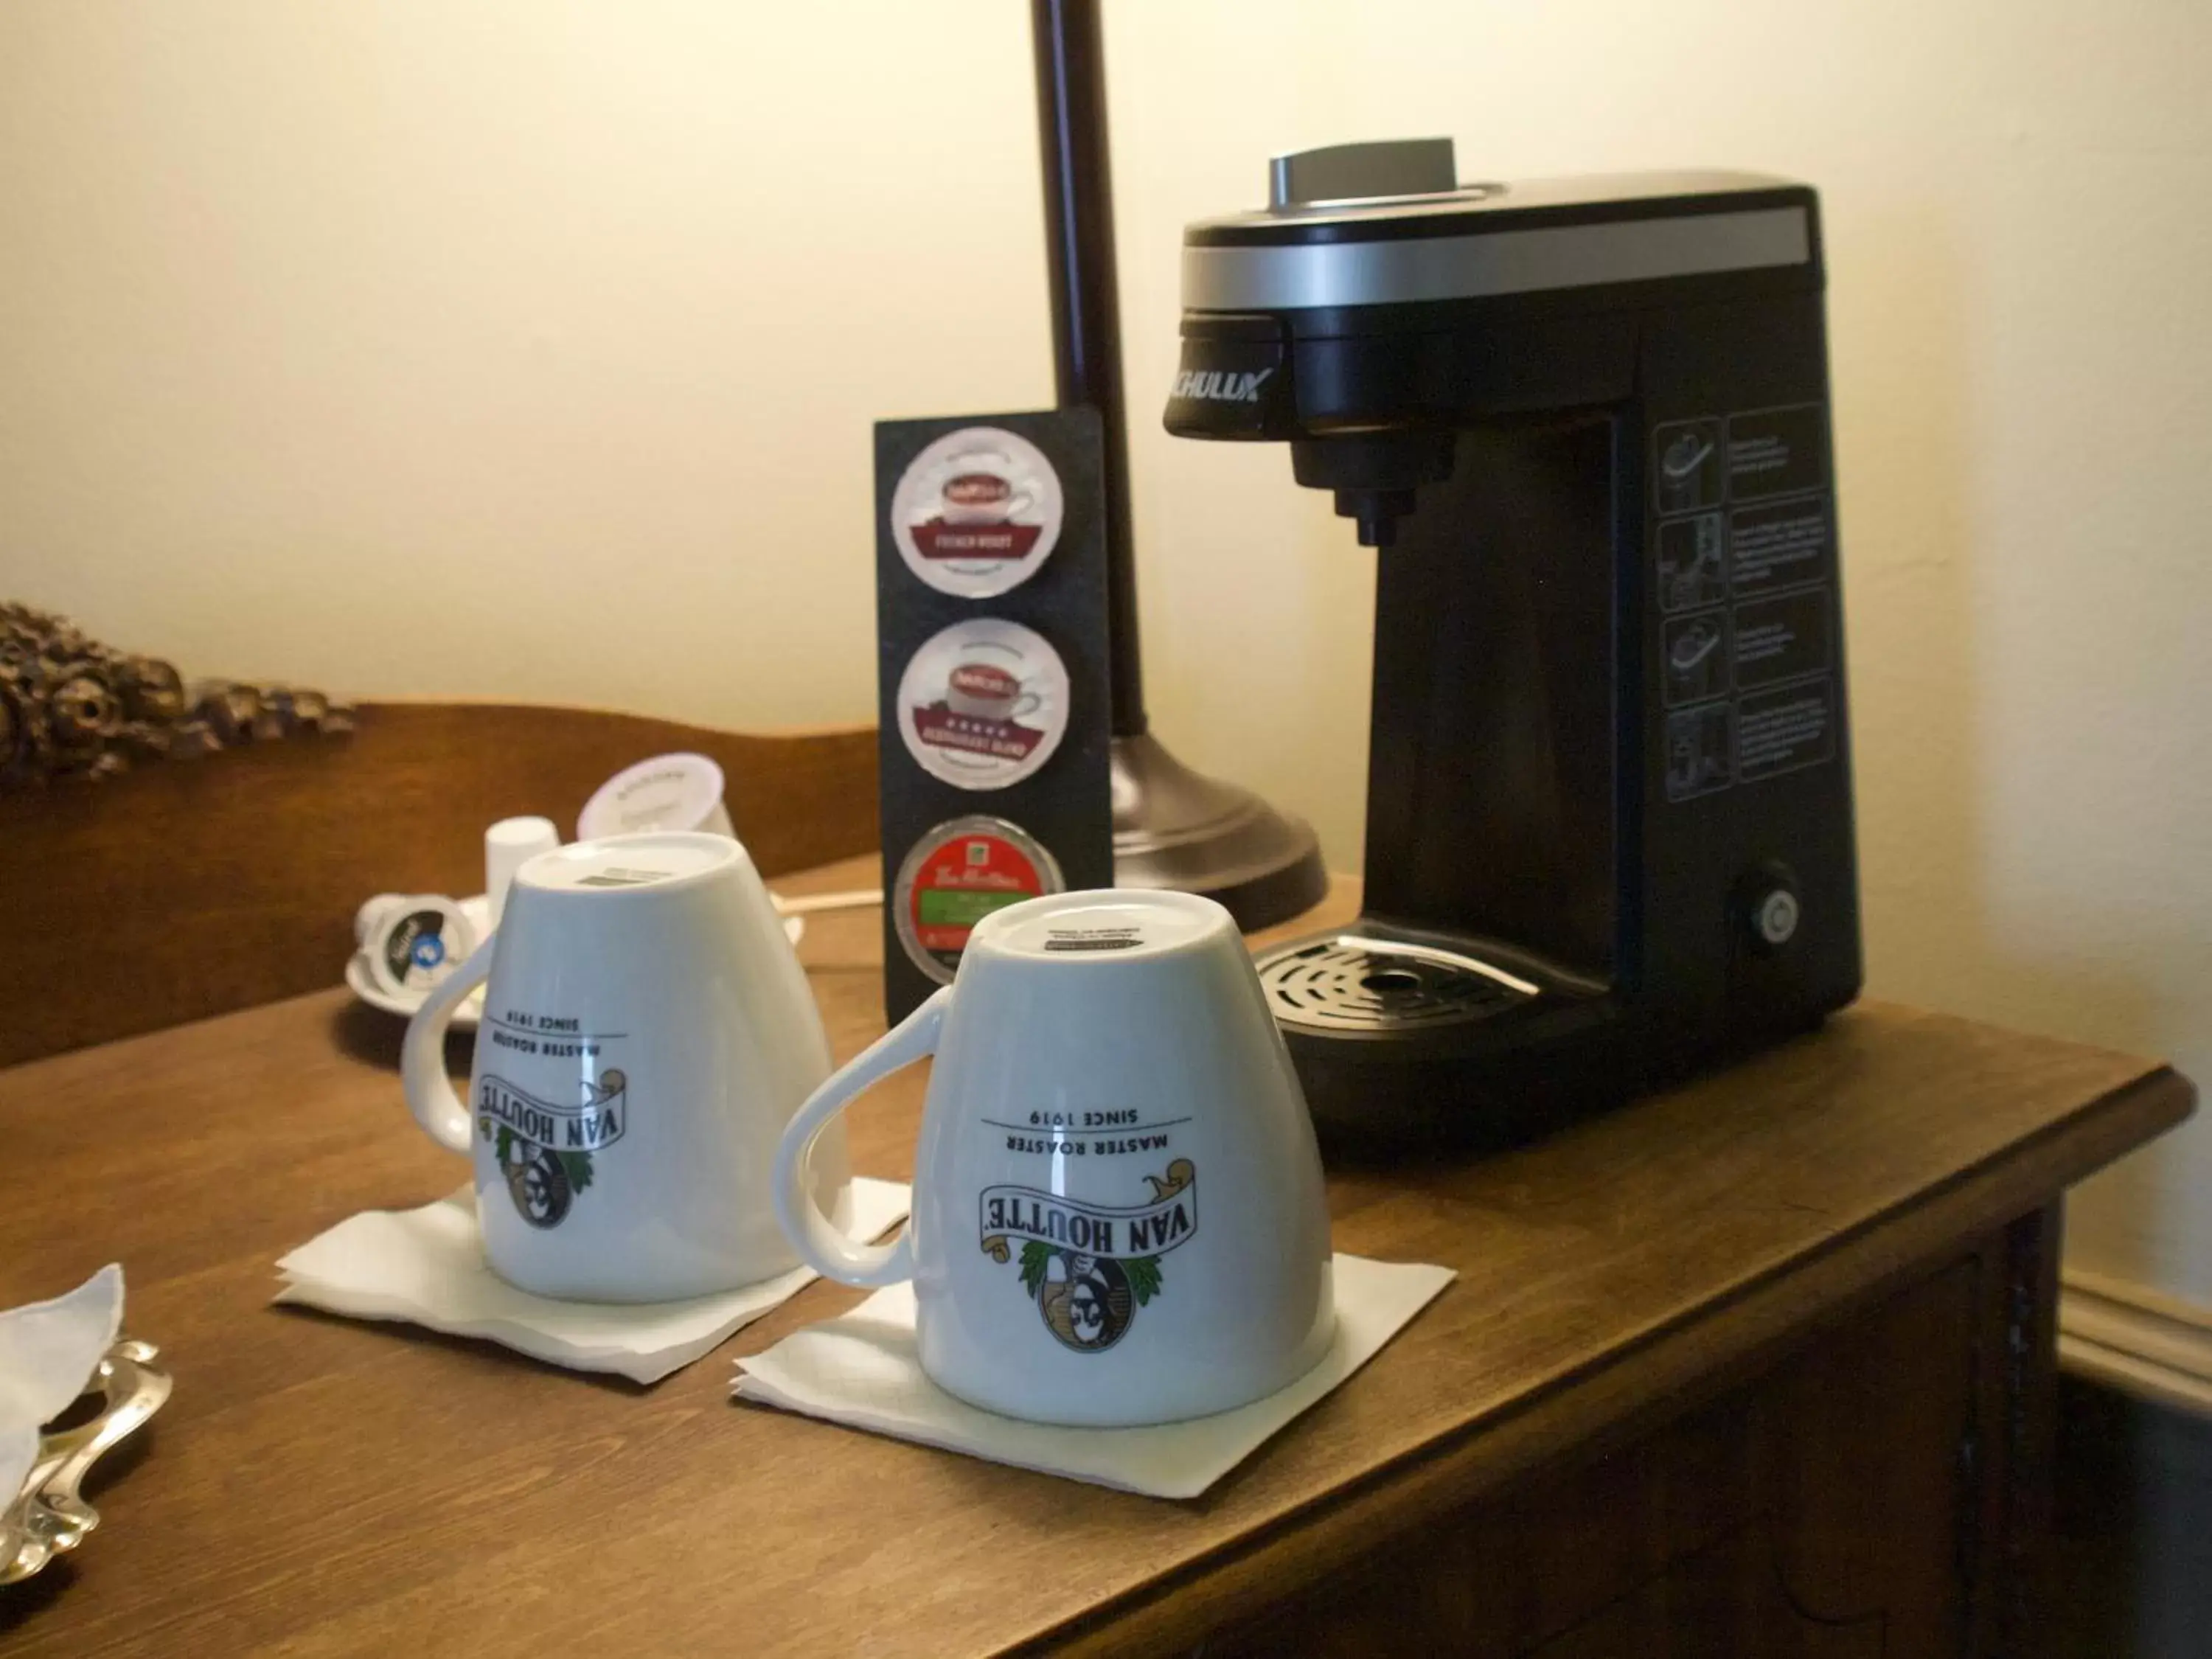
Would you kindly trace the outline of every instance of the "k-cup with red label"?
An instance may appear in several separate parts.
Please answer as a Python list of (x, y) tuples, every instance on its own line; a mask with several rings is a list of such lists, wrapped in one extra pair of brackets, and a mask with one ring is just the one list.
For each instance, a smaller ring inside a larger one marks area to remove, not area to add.
[(1001, 817), (975, 814), (939, 824), (917, 841), (903, 862), (890, 897), (898, 938), (913, 963), (937, 984), (951, 984), (972, 929), (987, 916), (1015, 902), (1065, 890), (1061, 872), (1049, 850), (1018, 826)]

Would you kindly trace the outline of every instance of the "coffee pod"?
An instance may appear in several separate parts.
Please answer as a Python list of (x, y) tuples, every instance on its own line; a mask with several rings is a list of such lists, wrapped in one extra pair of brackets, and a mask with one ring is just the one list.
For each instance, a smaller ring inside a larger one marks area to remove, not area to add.
[(373, 981), (386, 994), (397, 998), (420, 999), (450, 975), (477, 945), (476, 931), (458, 903), (437, 895), (381, 895), (366, 904), (356, 919), (362, 957)]
[(973, 928), (987, 916), (1009, 905), (1065, 890), (1063, 873), (1048, 848), (1018, 826), (1002, 817), (972, 814), (938, 824), (917, 842), (902, 861), (891, 896), (895, 931), (910, 961), (939, 985), (952, 982)]
[(967, 428), (952, 432), (927, 446), (908, 467), (894, 489), (890, 514), (893, 541), (908, 571), (935, 591), (965, 599), (987, 598), (1011, 591), (1031, 577), (1051, 554), (1061, 532), (1066, 513), (1062, 486), (1051, 461), (1030, 441), (1000, 428)]
[(561, 843), (557, 829), (549, 818), (532, 816), (505, 818), (491, 825), (484, 834), (486, 899), (490, 927), (499, 926), (507, 890), (516, 870), (529, 859), (539, 854), (557, 849)]
[(659, 830), (705, 832), (734, 837), (734, 830), (725, 804), (725, 775), (717, 763), (699, 753), (678, 752), (643, 760), (615, 775), (595, 791), (580, 813), (577, 827), (579, 839), (588, 840), (615, 835)]
[(1049, 761), (1067, 730), (1072, 684), (1066, 665), (1054, 647), (1037, 632), (1006, 618), (981, 617), (951, 624), (926, 641), (908, 661), (897, 695), (900, 733), (908, 755), (928, 775), (962, 788), (978, 791), (1001, 789), (1033, 775)]

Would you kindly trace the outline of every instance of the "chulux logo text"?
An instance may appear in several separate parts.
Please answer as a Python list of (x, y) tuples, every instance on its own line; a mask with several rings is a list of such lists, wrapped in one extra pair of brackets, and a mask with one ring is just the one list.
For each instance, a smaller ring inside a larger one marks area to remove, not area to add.
[(1187, 370), (1181, 373), (1175, 384), (1173, 397), (1181, 399), (1240, 403), (1258, 403), (1261, 387), (1276, 370), (1272, 368), (1254, 372), (1213, 370)]

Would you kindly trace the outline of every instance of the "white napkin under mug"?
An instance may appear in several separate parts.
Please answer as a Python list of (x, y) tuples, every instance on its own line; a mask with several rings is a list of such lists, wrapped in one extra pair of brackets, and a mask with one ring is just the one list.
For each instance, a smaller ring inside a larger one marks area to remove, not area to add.
[(1389, 1341), (1456, 1275), (1444, 1267), (1380, 1262), (1339, 1253), (1332, 1260), (1338, 1328), (1332, 1348), (1313, 1369), (1275, 1394), (1240, 1408), (1186, 1421), (1139, 1427), (1091, 1428), (1044, 1425), (1009, 1419), (965, 1403), (937, 1387), (922, 1371), (915, 1351), (914, 1298), (910, 1281), (880, 1290), (850, 1312), (795, 1333), (762, 1352), (738, 1359), (735, 1396), (972, 1456), (1143, 1494), (1175, 1499), (1196, 1498), (1288, 1423), (1345, 1382)]
[[(676, 1302), (634, 1304), (574, 1302), (540, 1297), (512, 1286), (492, 1272), (484, 1259), (472, 1187), (464, 1187), (441, 1200), (410, 1211), (364, 1212), (341, 1222), (276, 1263), (286, 1281), (274, 1298), (362, 1319), (406, 1322), (445, 1333), (487, 1340), (567, 1369), (618, 1374), (644, 1384), (655, 1382), (716, 1347), (736, 1330), (779, 1307), (817, 1276), (804, 1266), (752, 1285)], [(855, 1177), (852, 1182), (852, 1235), (873, 1240), (907, 1215), (910, 1189), (902, 1183)]]

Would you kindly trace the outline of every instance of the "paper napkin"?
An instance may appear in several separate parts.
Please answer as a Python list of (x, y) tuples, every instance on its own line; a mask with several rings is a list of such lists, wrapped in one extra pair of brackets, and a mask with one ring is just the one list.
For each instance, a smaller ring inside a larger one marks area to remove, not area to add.
[[(488, 1340), (567, 1369), (617, 1373), (640, 1382), (653, 1382), (705, 1354), (739, 1328), (777, 1308), (817, 1276), (805, 1267), (751, 1285), (683, 1301), (637, 1304), (568, 1302), (532, 1295), (498, 1279), (484, 1261), (472, 1188), (465, 1187), (441, 1200), (407, 1212), (368, 1212), (337, 1224), (277, 1262), (286, 1281), (275, 1297), (358, 1318), (412, 1322), (441, 1332)], [(852, 1183), (852, 1234), (872, 1240), (907, 1215), (910, 1191), (904, 1184), (855, 1176)]]
[(0, 1512), (13, 1504), (38, 1460), (41, 1425), (61, 1415), (79, 1397), (118, 1334), (125, 1284), (121, 1267), (111, 1263), (67, 1295), (0, 1313)]
[(1455, 1274), (1443, 1267), (1379, 1262), (1340, 1253), (1333, 1258), (1338, 1330), (1330, 1352), (1312, 1370), (1274, 1395), (1232, 1411), (1169, 1425), (1126, 1428), (1073, 1428), (1013, 1420), (969, 1405), (938, 1389), (922, 1371), (916, 1356), (911, 1283), (880, 1290), (848, 1314), (799, 1331), (761, 1353), (738, 1360), (737, 1397), (1003, 1463), (1152, 1496), (1182, 1499), (1198, 1496), (1299, 1414), (1338, 1387), (1394, 1337)]

